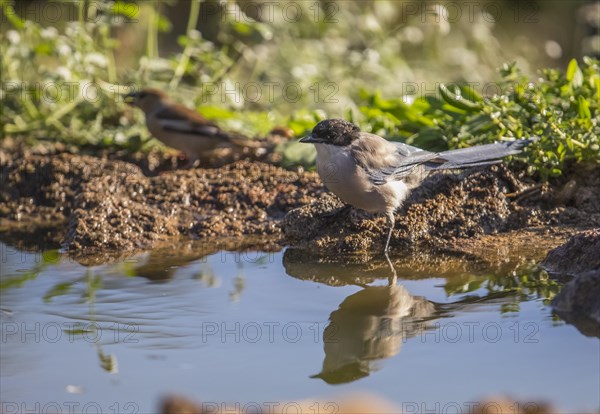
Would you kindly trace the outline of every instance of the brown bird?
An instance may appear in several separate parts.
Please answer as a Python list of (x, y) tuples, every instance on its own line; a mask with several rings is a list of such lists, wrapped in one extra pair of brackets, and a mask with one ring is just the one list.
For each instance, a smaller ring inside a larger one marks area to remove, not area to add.
[(235, 151), (243, 152), (244, 148), (256, 148), (257, 144), (251, 140), (239, 134), (224, 131), (215, 124), (195, 111), (176, 102), (160, 89), (147, 88), (137, 92), (132, 92), (125, 96), (125, 102), (131, 106), (139, 107), (145, 114), (147, 128), (153, 136), (168, 146), (182, 151), (189, 161), (182, 168), (190, 168), (201, 158), (220, 148), (229, 148)]

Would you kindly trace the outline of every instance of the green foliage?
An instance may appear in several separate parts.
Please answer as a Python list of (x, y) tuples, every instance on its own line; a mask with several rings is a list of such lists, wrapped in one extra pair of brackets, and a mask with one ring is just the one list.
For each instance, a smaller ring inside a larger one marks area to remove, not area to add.
[(83, 2), (76, 2), (81, 20), (65, 23), (63, 28), (45, 27), (30, 20), (23, 20), (18, 17), (9, 2), (1, 1), (1, 10), (13, 27), (0, 33), (2, 73), (1, 108), (0, 119), (2, 126), (2, 135), (18, 135), (33, 139), (56, 139), (79, 145), (88, 144), (126, 146), (129, 137), (139, 133), (139, 129), (122, 128), (129, 125), (128, 121), (122, 118), (123, 109), (118, 98), (124, 89), (117, 83), (117, 72), (113, 52), (118, 43), (111, 35), (111, 29), (118, 26), (134, 13), (123, 2), (97, 3), (96, 18), (84, 21), (85, 12)]
[(484, 98), (468, 85), (439, 84), (439, 95), (419, 97), (410, 104), (399, 98), (386, 100), (378, 93), (362, 93), (364, 105), (360, 107), (361, 123), (374, 132), (430, 150), (441, 150), (459, 148), (493, 142), (498, 140), (540, 137), (521, 154), (515, 157), (525, 163), (530, 174), (535, 174), (544, 180), (561, 174), (565, 161), (600, 163), (600, 118), (599, 103), (600, 89), (599, 60), (585, 57), (581, 69), (575, 59), (571, 61), (565, 74), (553, 69), (543, 69), (537, 83), (522, 74), (514, 64), (505, 65), (500, 72), (503, 79), (493, 87), (500, 93)]
[[(316, 151), (313, 145), (307, 145), (294, 140), (280, 145), (275, 149), (282, 154), (282, 166), (286, 168), (292, 168), (296, 166), (301, 166), (305, 168), (311, 168), (315, 165), (316, 157)], [(307, 135), (318, 122), (326, 119), (326, 115), (321, 111), (304, 111), (295, 112), (290, 118), (288, 122), (288, 126), (293, 132), (295, 136), (300, 137)]]
[(7, 277), (3, 277), (0, 281), (0, 291), (7, 289), (18, 288), (23, 287), (28, 281), (35, 280), (46, 268), (55, 266), (60, 264), (61, 258), (60, 254), (58, 250), (47, 250), (42, 253), (41, 260), (36, 262), (32, 268), (15, 275), (8, 275)]
[[(158, 51), (158, 34), (171, 30), (171, 24), (160, 12), (161, 6), (158, 2), (132, 3), (122, 1), (94, 3), (92, 8), (83, 1), (69, 3), (64, 7), (75, 7), (79, 20), (63, 22), (56, 27), (46, 27), (34, 21), (20, 19), (10, 1), (0, 0), (0, 12), (11, 27), (0, 30), (1, 59), (3, 78), (0, 94), (1, 105), (0, 118), (1, 123), (0, 138), (10, 135), (23, 137), (32, 142), (41, 139), (57, 140), (80, 146), (93, 145), (136, 151), (155, 144), (145, 126), (143, 114), (124, 105), (122, 97), (128, 92), (147, 86), (158, 87), (168, 92), (185, 105), (201, 108), (203, 113), (210, 118), (220, 120), (225, 128), (240, 130), (250, 136), (267, 134), (278, 122), (282, 124), (283, 118), (272, 111), (257, 108), (238, 111), (244, 101), (224, 102), (221, 93), (211, 93), (211, 88), (203, 86), (232, 81), (225, 76), (242, 56), (244, 45), (234, 36), (247, 37), (257, 33), (268, 37), (267, 30), (258, 22), (244, 28), (229, 21), (220, 33), (229, 43), (221, 47), (203, 38), (197, 30), (199, 1), (192, 1), (186, 35), (177, 38), (182, 51), (167, 58), (160, 57)], [(117, 67), (115, 56), (121, 46), (119, 34), (133, 28), (145, 30), (146, 42), (136, 64), (131, 67)]]
[(518, 312), (520, 302), (535, 299), (542, 299), (543, 303), (548, 305), (561, 289), (562, 285), (556, 281), (551, 279), (548, 274), (534, 263), (525, 263), (509, 273), (476, 275), (472, 274), (461, 275), (448, 279), (443, 288), (448, 296), (465, 295), (475, 300), (482, 297), (490, 297), (509, 293), (514, 295), (514, 300), (508, 303), (504, 303), (501, 308), (501, 313)]
[[(210, 41), (194, 28), (207, 26), (208, 21), (199, 21), (202, 1), (191, 0), (185, 34), (176, 39), (180, 49), (169, 56), (159, 56), (158, 37), (174, 28), (163, 14), (165, 2), (97, 1), (92, 7), (82, 1), (64, 3), (77, 11), (78, 20), (62, 22), (54, 28), (18, 17), (10, 1), (0, 0), (0, 10), (7, 24), (0, 31), (2, 83), (0, 93), (0, 136), (21, 136), (30, 140), (51, 139), (81, 146), (91, 145), (136, 151), (157, 144), (146, 129), (141, 112), (124, 106), (121, 95), (145, 85), (166, 90), (179, 102), (195, 108), (227, 129), (239, 131), (249, 136), (265, 136), (274, 126), (289, 126), (298, 137), (308, 132), (318, 121), (327, 117), (344, 117), (360, 124), (363, 129), (432, 150), (456, 148), (499, 140), (537, 136), (541, 139), (520, 157), (530, 171), (543, 179), (560, 174), (566, 160), (597, 162), (599, 149), (598, 107), (600, 84), (597, 60), (585, 58), (581, 67), (573, 60), (564, 74), (556, 70), (542, 70), (540, 79), (531, 80), (512, 65), (504, 65), (496, 94), (483, 97), (463, 81), (482, 82), (493, 79), (493, 69), (509, 58), (519, 61), (521, 67), (539, 61), (526, 41), (500, 43), (492, 29), (499, 23), (477, 16), (450, 22), (435, 17), (448, 11), (437, 4), (424, 20), (397, 7), (393, 1), (303, 2), (294, 4), (301, 9), (296, 19), (285, 18), (284, 4), (277, 3), (263, 22), (252, 19), (237, 2), (215, 2), (222, 10)], [(314, 150), (292, 142), (279, 146), (285, 166), (314, 164)], [(408, 86), (442, 78), (464, 82), (439, 86), (436, 96), (422, 96), (412, 100)], [(292, 85), (303, 93), (293, 100), (285, 86)], [(260, 87), (261, 99), (253, 97), (252, 83)], [(121, 41), (131, 37), (141, 41), (122, 46)], [(384, 99), (378, 89), (395, 98)]]

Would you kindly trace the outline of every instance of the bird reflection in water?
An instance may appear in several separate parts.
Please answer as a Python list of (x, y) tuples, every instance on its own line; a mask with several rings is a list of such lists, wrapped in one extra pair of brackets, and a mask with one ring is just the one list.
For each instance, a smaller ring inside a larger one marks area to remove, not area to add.
[(412, 296), (404, 286), (396, 284), (396, 276), (394, 268), (388, 259), (391, 271), (389, 286), (367, 286), (358, 292), (348, 296), (330, 316), (328, 325), (323, 334), (325, 356), (321, 372), (311, 378), (320, 378), (330, 384), (340, 384), (354, 381), (369, 375), (371, 371), (378, 370), (377, 361), (394, 356), (399, 353), (402, 344), (406, 339), (419, 335), (426, 327), (427, 322), (435, 312), (434, 304), (421, 297)]
[(326, 383), (335, 384), (350, 382), (368, 376), (370, 372), (377, 369), (376, 361), (391, 357), (398, 353), (404, 341), (421, 333), (425, 328), (426, 322), (435, 311), (434, 305), (425, 299), (413, 296), (401, 285), (369, 286), (345, 299), (337, 310), (331, 313), (328, 324), (323, 335), (325, 356), (321, 373), (312, 377), (323, 379)]

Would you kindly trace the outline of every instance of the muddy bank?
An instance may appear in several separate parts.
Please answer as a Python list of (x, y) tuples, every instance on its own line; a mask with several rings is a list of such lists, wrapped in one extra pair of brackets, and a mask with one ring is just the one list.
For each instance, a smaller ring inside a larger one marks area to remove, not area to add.
[(245, 160), (226, 165), (225, 167), (174, 171), (151, 177), (144, 175), (141, 168), (131, 163), (69, 153), (50, 155), (29, 154), (22, 158), (8, 156), (5, 152), (2, 161), (2, 189), (0, 193), (0, 227), (13, 232), (20, 227), (30, 228), (40, 223), (53, 223), (57, 226), (67, 226), (62, 242), (69, 250), (90, 253), (108, 251), (130, 251), (151, 248), (181, 236), (208, 239), (254, 235), (260, 235), (266, 247), (280, 236), (280, 221), (288, 211), (306, 204), (318, 197), (323, 190), (315, 174), (289, 171), (264, 163)]
[(385, 256), (378, 252), (362, 252), (340, 255), (324, 255), (310, 250), (287, 248), (283, 257), (283, 265), (290, 276), (334, 286), (353, 284), (366, 285), (391, 276), (390, 263), (397, 276), (404, 280), (427, 278), (433, 274), (447, 279), (451, 285), (453, 280), (458, 284), (465, 282), (469, 275), (480, 275), (488, 278), (490, 274), (507, 275), (514, 275), (533, 272), (546, 252), (567, 240), (577, 230), (567, 229), (555, 231), (540, 228), (519, 230), (495, 235), (488, 235), (469, 240), (459, 239), (444, 248), (409, 248), (396, 253), (387, 260)]
[(229, 237), (248, 235), (279, 236), (278, 221), (290, 210), (308, 202), (320, 192), (320, 187), (312, 175), (301, 175), (261, 163), (243, 162), (234, 163), (220, 169), (198, 169), (187, 171), (179, 171), (151, 178), (145, 177), (140, 173), (107, 175), (93, 180), (86, 184), (75, 201), (65, 241), (73, 249), (94, 248), (125, 249), (129, 250), (146, 247), (179, 235), (204, 238)]
[[(40, 226), (62, 228), (62, 244), (73, 252), (125, 252), (156, 247), (180, 237), (213, 241), (223, 237), (260, 236), (265, 243), (265, 248), (275, 244), (310, 250), (320, 255), (360, 252), (366, 259), (382, 250), (385, 234), (385, 219), (343, 205), (334, 195), (326, 193), (316, 173), (284, 170), (273, 165), (277, 158), (272, 152), (261, 155), (269, 164), (253, 160), (254, 154), (233, 163), (189, 170), (173, 170), (179, 161), (164, 153), (101, 153), (96, 156), (82, 154), (83, 150), (47, 144), (30, 147), (4, 140), (0, 149), (0, 160), (2, 187), (0, 191), (0, 229), (14, 231)], [(476, 251), (482, 243), (495, 244), (494, 240), (485, 242), (485, 237), (521, 229), (537, 229), (553, 241), (544, 247), (553, 248), (565, 240), (554, 234), (559, 229), (587, 228), (600, 225), (600, 169), (596, 166), (578, 166), (553, 183), (540, 186), (501, 165), (486, 169), (431, 175), (396, 215), (397, 222), (392, 239), (392, 251), (399, 252), (419, 246), (427, 246), (463, 252)], [(266, 145), (275, 145), (277, 138), (270, 137)]]
[[(78, 146), (52, 141), (39, 141), (34, 145), (30, 145), (22, 139), (7, 137), (0, 141), (0, 166), (5, 166), (16, 160), (27, 160), (35, 156), (43, 156), (50, 157), (65, 154), (88, 156), (107, 161), (123, 161), (138, 166), (146, 176), (155, 176), (165, 172), (176, 170), (185, 165), (187, 161), (178, 151), (168, 148), (161, 148), (160, 144), (144, 152), (127, 149), (121, 150), (96, 146)], [(281, 160), (281, 154), (273, 150), (279, 145), (289, 141), (289, 133), (285, 129), (277, 128), (265, 137), (251, 139), (252, 147), (246, 148), (242, 151), (235, 152), (225, 148), (211, 153), (199, 161), (202, 168), (217, 168), (240, 160), (257, 161), (272, 164), (278, 164)]]
[(550, 251), (541, 264), (553, 277), (558, 278), (572, 277), (552, 302), (551, 305), (561, 318), (574, 325), (585, 335), (600, 337), (600, 229), (595, 229), (575, 235), (564, 244)]
[(567, 276), (575, 276), (578, 274), (594, 270), (600, 269), (600, 228), (596, 228), (588, 231), (584, 231), (570, 238), (567, 242), (556, 248), (550, 251), (540, 265), (552, 275), (556, 277)]
[[(578, 171), (554, 186), (547, 184), (543, 186), (530, 182), (501, 165), (481, 170), (470, 170), (459, 173), (441, 173), (428, 177), (420, 188), (414, 191), (403, 207), (396, 214), (396, 221), (391, 244), (392, 251), (403, 251), (416, 245), (439, 247), (460, 248), (463, 243), (472, 243), (472, 238), (526, 228), (570, 227), (585, 228), (600, 226), (600, 169), (595, 166), (578, 167)], [(289, 213), (283, 223), (283, 230), (286, 241), (290, 246), (319, 252), (323, 254), (334, 254), (338, 252), (381, 251), (385, 245), (386, 219), (354, 209), (345, 209), (340, 201), (334, 196), (328, 194), (309, 204)]]

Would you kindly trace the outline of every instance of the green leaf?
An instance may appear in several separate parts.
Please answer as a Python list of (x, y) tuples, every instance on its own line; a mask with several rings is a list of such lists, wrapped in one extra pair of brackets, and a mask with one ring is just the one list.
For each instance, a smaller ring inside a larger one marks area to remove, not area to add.
[(52, 288), (43, 296), (43, 300), (46, 302), (50, 302), (52, 298), (63, 295), (68, 293), (75, 282), (67, 282), (63, 283), (60, 283), (56, 285)]
[(276, 152), (280, 152), (283, 157), (282, 164), (285, 168), (289, 168), (300, 165), (306, 168), (314, 166), (316, 158), (316, 151), (313, 145), (304, 144), (297, 141), (291, 141), (282, 144), (276, 148)]
[(288, 122), (287, 126), (292, 129), (294, 135), (299, 137), (303, 136), (312, 130), (315, 125), (322, 120), (326, 119), (326, 115), (321, 111), (314, 111), (300, 110), (292, 116)]
[(48, 264), (57, 264), (60, 262), (61, 256), (58, 250), (47, 250), (42, 253), (42, 262), (47, 265)]
[(47, 43), (40, 43), (35, 47), (34, 48), (34, 52), (37, 54), (46, 56), (50, 56), (54, 50), (53, 46), (51, 44)]
[(3, 277), (0, 281), (0, 291), (7, 289), (12, 288), (22, 287), (28, 281), (36, 279), (39, 274), (43, 269), (34, 268), (34, 269), (26, 272), (20, 275), (9, 277)]
[(593, 74), (590, 78), (590, 86), (596, 89), (596, 97), (599, 101), (600, 99), (600, 75), (596, 74)]
[(582, 95), (578, 96), (578, 109), (579, 117), (582, 119), (591, 119), (591, 112), (589, 107), (589, 103)]
[(4, 15), (13, 26), (16, 30), (23, 30), (25, 26), (25, 21), (19, 18), (14, 9), (13, 6), (6, 1), (1, 1), (0, 6)]
[(201, 114), (207, 118), (216, 120), (221, 119), (229, 119), (235, 117), (235, 113), (224, 108), (215, 106), (203, 106), (198, 108), (198, 110)]
[(566, 75), (566, 79), (570, 82), (573, 87), (580, 87), (583, 82), (583, 75), (581, 70), (579, 67), (576, 59), (572, 59), (569, 64), (567, 70)]
[(190, 42), (190, 38), (188, 36), (184, 35), (181, 35), (177, 37), (177, 42), (180, 46), (185, 48)]
[(245, 22), (240, 21), (236, 21), (232, 23), (232, 27), (235, 32), (241, 35), (249, 35), (254, 32), (253, 26)]
[(470, 101), (477, 102), (482, 102), (483, 98), (475, 89), (468, 85), (461, 85), (460, 88), (462, 97)]
[(139, 13), (139, 8), (138, 4), (119, 1), (116, 1), (112, 7), (112, 14), (124, 16), (131, 20), (136, 18)]
[(569, 63), (566, 74), (566, 77), (568, 81), (572, 81), (575, 75), (575, 72), (579, 69), (578, 66), (576, 59), (572, 59)]
[(444, 84), (439, 84), (439, 90), (442, 97), (450, 106), (467, 111), (473, 111), (480, 110), (481, 106), (477, 103), (471, 101), (462, 97), (459, 87), (455, 87), (453, 92)]
[(90, 334), (95, 332), (94, 330), (81, 328), (75, 328), (73, 329), (63, 329), (64, 332), (68, 334), (72, 339), (76, 336), (80, 336)]
[(164, 32), (162, 33), (170, 32), (172, 28), (172, 25), (170, 21), (165, 17), (161, 15), (159, 15), (157, 19), (157, 28), (159, 32)]

